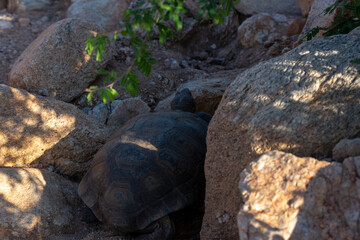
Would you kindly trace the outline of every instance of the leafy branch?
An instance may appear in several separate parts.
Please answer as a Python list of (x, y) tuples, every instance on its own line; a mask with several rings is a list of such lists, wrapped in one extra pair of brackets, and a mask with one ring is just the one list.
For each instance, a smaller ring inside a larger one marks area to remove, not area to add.
[(324, 10), (322, 14), (324, 15), (333, 14), (336, 10), (336, 14), (332, 23), (329, 27), (325, 28), (318, 27), (314, 28), (307, 32), (305, 37), (310, 40), (318, 34), (322, 30), (324, 31), (323, 36), (330, 36), (340, 34), (346, 34), (350, 32), (357, 27), (360, 26), (360, 0), (337, 0), (337, 1)]
[[(360, 26), (360, 0), (338, 0), (323, 11), (323, 15), (331, 14), (337, 11), (333, 21), (331, 25), (326, 28), (316, 27), (307, 32), (305, 37), (310, 40), (318, 34), (322, 30), (324, 31), (323, 36), (330, 36), (340, 34), (346, 34), (350, 32), (354, 29)], [(351, 60), (351, 63), (358, 65), (360, 64), (360, 59)], [(358, 70), (359, 75), (360, 74), (360, 70)]]
[[(184, 0), (138, 0), (136, 9), (129, 9), (124, 14), (125, 27), (120, 33), (113, 34), (112, 40), (116, 40), (119, 34), (130, 38), (131, 46), (134, 53), (135, 59), (133, 63), (122, 78), (120, 83), (131, 96), (135, 96), (140, 93), (138, 88), (139, 84), (138, 78), (134, 71), (135, 66), (144, 76), (148, 77), (152, 70), (152, 66), (156, 61), (148, 50), (149, 49), (148, 40), (151, 34), (157, 29), (160, 44), (164, 44), (168, 38), (174, 38), (171, 28), (166, 25), (167, 22), (172, 22), (178, 32), (183, 27), (182, 14), (186, 13), (186, 9), (184, 6)], [(202, 0), (198, 2), (200, 9), (197, 17), (212, 19), (215, 24), (224, 24), (224, 17), (228, 16), (233, 6), (233, 2), (239, 2), (240, 0)], [(119, 74), (113, 71), (100, 70), (98, 74), (107, 76), (104, 81), (105, 83), (112, 82), (112, 86), (100, 88), (96, 86), (90, 86), (90, 91), (87, 97), (89, 104), (92, 105), (93, 95), (97, 92), (105, 104), (112, 101), (120, 94), (112, 87)], [(86, 49), (89, 55), (96, 50), (96, 61), (101, 61), (105, 50), (106, 45), (110, 44), (110, 38), (105, 35), (98, 35), (95, 37), (89, 37), (86, 42)], [(146, 36), (143, 41), (139, 36), (141, 32), (145, 32)]]

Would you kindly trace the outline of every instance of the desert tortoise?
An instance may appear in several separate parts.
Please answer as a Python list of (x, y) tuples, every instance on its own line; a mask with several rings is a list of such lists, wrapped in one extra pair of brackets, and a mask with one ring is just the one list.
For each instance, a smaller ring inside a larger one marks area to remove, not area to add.
[[(204, 162), (206, 151), (206, 138), (209, 116), (203, 113), (197, 114), (180, 111), (168, 111), (140, 115), (126, 123), (99, 151), (94, 157), (91, 167), (83, 178), (79, 186), (78, 193), (85, 203), (93, 212), (99, 220), (112, 226), (121, 234), (130, 234), (134, 233), (139, 235), (137, 239), (169, 239), (174, 231), (172, 223), (168, 215), (192, 204), (199, 199), (203, 202), (204, 188)], [(187, 88), (177, 94), (173, 101), (178, 101), (187, 94), (191, 94)], [(184, 97), (193, 105), (195, 100)], [(195, 109), (191, 105), (189, 109)], [(184, 105), (180, 104), (183, 110)]]

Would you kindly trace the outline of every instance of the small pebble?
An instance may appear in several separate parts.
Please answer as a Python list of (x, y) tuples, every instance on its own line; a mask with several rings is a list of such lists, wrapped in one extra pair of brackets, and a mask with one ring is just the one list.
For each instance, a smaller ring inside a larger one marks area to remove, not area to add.
[(199, 55), (200, 59), (204, 60), (208, 58), (208, 53), (206, 51), (202, 51), (202, 53), (201, 51)]
[(155, 104), (155, 100), (152, 98), (151, 99), (150, 98), (148, 102), (150, 103), (148, 104)]
[(225, 63), (225, 59), (223, 58), (217, 58), (213, 59), (210, 63), (219, 65), (223, 65)]
[(20, 18), (19, 17), (18, 22), (21, 27), (26, 27), (30, 25), (30, 19), (28, 18)]
[(180, 62), (180, 66), (183, 68), (189, 68), (189, 66), (186, 60), (183, 60)]
[(131, 58), (130, 57), (126, 57), (125, 63), (127, 64), (125, 65), (131, 65)]
[(40, 31), (40, 29), (36, 28), (34, 28), (30, 31), (33, 33), (39, 33)]
[(178, 68), (179, 66), (178, 62), (175, 60), (173, 60), (170, 65), (170, 69), (172, 69), (173, 70)]
[(86, 112), (84, 113), (89, 114), (91, 110), (89, 107), (85, 107), (84, 109), (83, 107), (83, 112)]
[(285, 47), (285, 49), (284, 47), (281, 53), (283, 54), (291, 50), (289, 47)]
[(44, 23), (49, 21), (49, 17), (47, 16), (43, 16), (41, 19), (42, 22)]
[(43, 88), (38, 91), (39, 95), (45, 96), (49, 96), (48, 90), (45, 88)]

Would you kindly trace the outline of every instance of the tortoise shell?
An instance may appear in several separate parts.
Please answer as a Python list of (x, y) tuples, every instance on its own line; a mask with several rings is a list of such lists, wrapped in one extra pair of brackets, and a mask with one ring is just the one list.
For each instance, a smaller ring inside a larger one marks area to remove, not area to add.
[(204, 162), (206, 151), (206, 136), (208, 123), (195, 114), (177, 111), (162, 112), (140, 115), (131, 120), (116, 133), (99, 151), (95, 156), (91, 166), (79, 185), (78, 193), (88, 207), (90, 207), (98, 219), (113, 226), (122, 233), (129, 233), (142, 230), (151, 223), (171, 213), (181, 209), (193, 203), (199, 198), (204, 186)]

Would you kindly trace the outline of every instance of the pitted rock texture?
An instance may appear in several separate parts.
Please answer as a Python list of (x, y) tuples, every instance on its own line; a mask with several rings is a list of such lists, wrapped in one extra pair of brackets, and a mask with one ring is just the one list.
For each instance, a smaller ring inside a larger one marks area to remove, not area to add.
[(119, 21), (121, 21), (124, 13), (127, 9), (131, 0), (79, 0), (75, 0), (73, 4), (69, 8), (66, 15), (70, 18), (78, 18), (89, 23), (98, 25), (99, 27), (104, 28), (108, 31), (117, 30), (119, 27)]
[(346, 159), (343, 163), (320, 161), (313, 158), (301, 158), (291, 154), (277, 151), (273, 151), (265, 154), (248, 166), (240, 175), (240, 181), (239, 185), (244, 203), (238, 215), (238, 226), (241, 240), (264, 239), (285, 239), (300, 240), (307, 239), (330, 240), (355, 240), (360, 238), (360, 200), (359, 196), (360, 190), (360, 157)]
[(259, 13), (275, 13), (291, 15), (301, 15), (301, 10), (298, 4), (297, 0), (241, 0), (240, 2), (235, 4), (234, 7), (235, 5), (236, 10), (243, 14), (248, 15), (253, 15)]
[(47, 239), (51, 235), (78, 233), (85, 230), (84, 224), (80, 222), (79, 217), (84, 205), (77, 194), (77, 184), (74, 183), (52, 172), (31, 168), (0, 168), (0, 193), (1, 197), (0, 206), (0, 233), (1, 239)]
[(96, 120), (88, 116), (74, 106), (54, 99), (33, 95), (23, 90), (12, 88), (6, 85), (0, 85), (0, 125), (0, 167), (18, 167), (22, 166), (49, 167), (55, 171), (74, 178), (80, 178), (87, 170), (90, 165), (90, 161), (95, 153), (104, 143), (109, 135), (104, 125), (97, 123)]
[(8, 0), (7, 9), (11, 12), (16, 12), (18, 13), (33, 10), (43, 10), (51, 4), (52, 0)]
[(103, 60), (100, 62), (95, 61), (95, 52), (90, 57), (85, 49), (87, 37), (95, 35), (101, 30), (96, 26), (82, 21), (78, 19), (65, 19), (55, 23), (48, 28), (35, 40), (31, 43), (19, 57), (14, 64), (8, 76), (9, 84), (14, 87), (24, 89), (32, 93), (51, 97), (68, 102), (81, 95), (93, 80), (94, 81), (97, 75), (97, 71), (103, 68), (113, 54), (110, 47), (103, 56)]
[[(234, 239), (238, 238), (235, 218), (240, 205), (240, 194), (236, 186), (239, 181), (239, 173), (252, 161), (262, 154), (272, 150), (286, 151), (300, 156), (331, 157), (333, 147), (342, 139), (356, 137), (360, 132), (360, 76), (356, 65), (352, 63), (352, 59), (360, 58), (360, 27), (345, 35), (339, 35), (307, 42), (281, 56), (259, 64), (243, 72), (228, 87), (216, 112), (210, 123), (207, 138), (207, 155), (205, 163), (206, 187), (205, 213), (202, 231), (202, 239)], [(228, 221), (220, 224), (217, 218), (218, 213), (228, 215)]]

